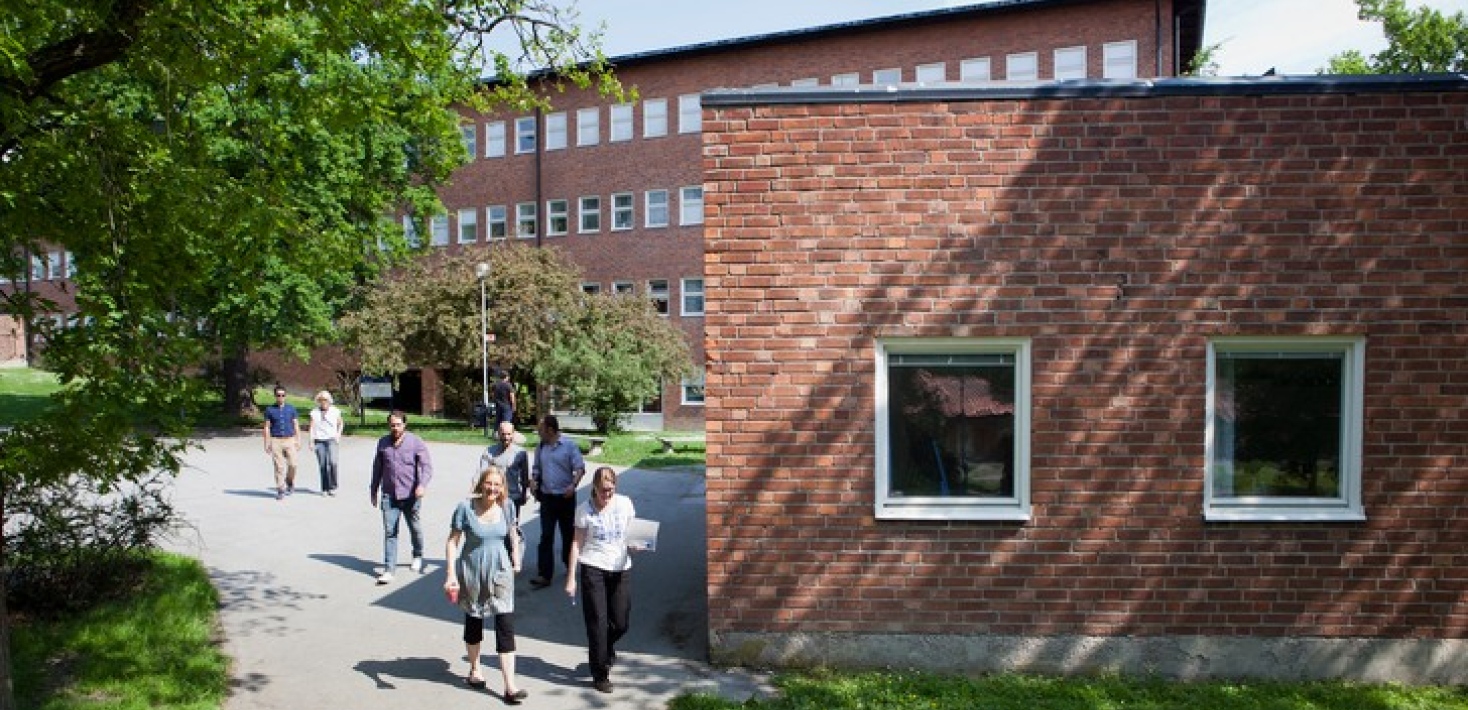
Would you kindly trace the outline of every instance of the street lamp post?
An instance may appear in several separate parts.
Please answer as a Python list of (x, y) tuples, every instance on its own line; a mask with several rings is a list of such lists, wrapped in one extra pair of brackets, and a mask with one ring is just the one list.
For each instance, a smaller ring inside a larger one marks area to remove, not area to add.
[(479, 262), (476, 266), (476, 274), (479, 281), (481, 301), (481, 324), (479, 335), (481, 341), (482, 363), (482, 403), (485, 420), (485, 435), (490, 436), (490, 427), (488, 349), (487, 300), (487, 281), (490, 271), (490, 264), (486, 262)]

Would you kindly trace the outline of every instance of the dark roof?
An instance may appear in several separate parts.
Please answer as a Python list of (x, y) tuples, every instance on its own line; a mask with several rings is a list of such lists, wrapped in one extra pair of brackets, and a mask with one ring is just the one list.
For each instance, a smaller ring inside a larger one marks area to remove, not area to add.
[(1468, 91), (1468, 74), (1277, 76), (1238, 78), (1172, 78), (1148, 80), (1115, 80), (1093, 79), (1037, 82), (948, 83), (928, 85), (880, 85), (755, 89), (718, 89), (702, 93), (703, 107), (787, 104), (893, 103), (1053, 98), (1128, 98), (1187, 96), (1371, 93), (1406, 93)]
[[(1088, 4), (1101, 0), (992, 0), (984, 3), (902, 14), (700, 43), (678, 47), (627, 54), (609, 58), (609, 62), (614, 68), (680, 59), (686, 57), (738, 49), (803, 41), (830, 36), (940, 23), (959, 18), (993, 15), (1044, 8)], [(1173, 0), (1173, 23), (1179, 28), (1179, 66), (1186, 66), (1201, 47), (1205, 0)], [(532, 77), (546, 72), (533, 72)]]

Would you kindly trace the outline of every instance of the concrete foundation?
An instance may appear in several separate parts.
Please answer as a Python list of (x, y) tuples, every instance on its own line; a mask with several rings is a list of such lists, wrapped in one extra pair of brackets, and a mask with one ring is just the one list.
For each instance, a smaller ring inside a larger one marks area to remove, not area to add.
[(1046, 637), (820, 634), (768, 634), (717, 632), (711, 634), (710, 655), (717, 664), (760, 667), (910, 668), (952, 673), (975, 674), (1010, 671), (1062, 675), (1108, 673), (1157, 676), (1183, 680), (1230, 679), (1311, 680), (1327, 679), (1443, 685), (1468, 683), (1468, 641), (1423, 639), (1196, 637), (1113, 637), (1067, 636)]

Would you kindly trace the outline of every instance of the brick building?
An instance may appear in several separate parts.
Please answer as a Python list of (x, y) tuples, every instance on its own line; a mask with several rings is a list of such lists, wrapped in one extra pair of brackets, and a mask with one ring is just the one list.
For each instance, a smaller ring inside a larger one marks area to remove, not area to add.
[(1331, 677), (1449, 683), (1468, 681), (1468, 346), (1468, 79), (1456, 76), (1094, 82), (1066, 86), (732, 91), (705, 94), (709, 610), (715, 659), (746, 663), (922, 666), (952, 670), (1120, 671), (1186, 677)]
[[(462, 244), (521, 238), (561, 250), (585, 271), (584, 289), (638, 294), (654, 299), (688, 337), (696, 361), (703, 362), (704, 246), (702, 92), (721, 87), (866, 85), (867, 90), (903, 83), (924, 83), (1172, 76), (1201, 43), (1201, 0), (1011, 0), (697, 45), (612, 59), (618, 79), (638, 93), (636, 102), (615, 105), (589, 89), (553, 93), (550, 112), (467, 116), (463, 135), (473, 158), (441, 193), (448, 215), (433, 220), (426, 241), (450, 250)], [(662, 398), (633, 419), (638, 426), (698, 429), (703, 423), (702, 377), (666, 384)], [(425, 408), (434, 410), (433, 389), (424, 385)]]

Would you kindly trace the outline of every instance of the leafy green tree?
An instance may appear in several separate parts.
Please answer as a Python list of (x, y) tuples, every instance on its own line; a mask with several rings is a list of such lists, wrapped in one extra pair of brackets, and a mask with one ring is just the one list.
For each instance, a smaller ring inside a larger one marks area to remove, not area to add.
[(1404, 0), (1356, 0), (1359, 19), (1380, 22), (1388, 43), (1387, 48), (1369, 57), (1357, 50), (1348, 50), (1332, 57), (1322, 74), (1403, 74), (1468, 71), (1468, 17), (1461, 11), (1448, 15), (1430, 7), (1408, 8)]
[[(455, 107), (507, 102), (524, 107), (541, 101), (516, 67), (549, 67), (562, 81), (616, 88), (599, 52), (568, 15), (547, 0), (463, 0), (447, 4), (398, 0), (283, 3), (266, 0), (32, 0), (8, 5), (0, 23), (0, 268), (10, 275), (20, 274), (30, 253), (64, 248), (76, 266), (77, 319), (73, 328), (50, 330), (44, 317), (57, 308), (22, 287), (9, 290), (0, 306), (24, 318), (45, 336), (45, 363), (64, 383), (51, 408), (0, 438), (0, 505), (10, 492), (65, 486), (79, 475), (101, 493), (177, 471), (193, 410), (202, 397), (193, 374), (210, 359), (235, 358), (262, 344), (303, 351), (313, 340), (331, 337), (331, 316), (347, 303), (351, 288), (410, 251), (401, 229), (381, 218), (404, 208), (421, 219), (440, 208), (432, 190), (462, 158)], [(490, 50), (489, 36), (496, 31), (515, 32), (520, 42), (517, 57)], [(488, 91), (479, 82), (484, 67), (493, 67), (501, 79)], [(12, 707), (6, 663), (0, 710)]]
[(657, 312), (649, 300), (616, 295), (597, 294), (587, 296), (566, 319), (549, 351), (534, 363), (533, 370), (538, 382), (555, 384), (563, 403), (574, 410), (588, 414), (599, 432), (614, 432), (622, 429), (622, 415), (658, 396), (664, 381), (678, 379), (692, 371), (692, 363), (687, 344), (679, 331)]

